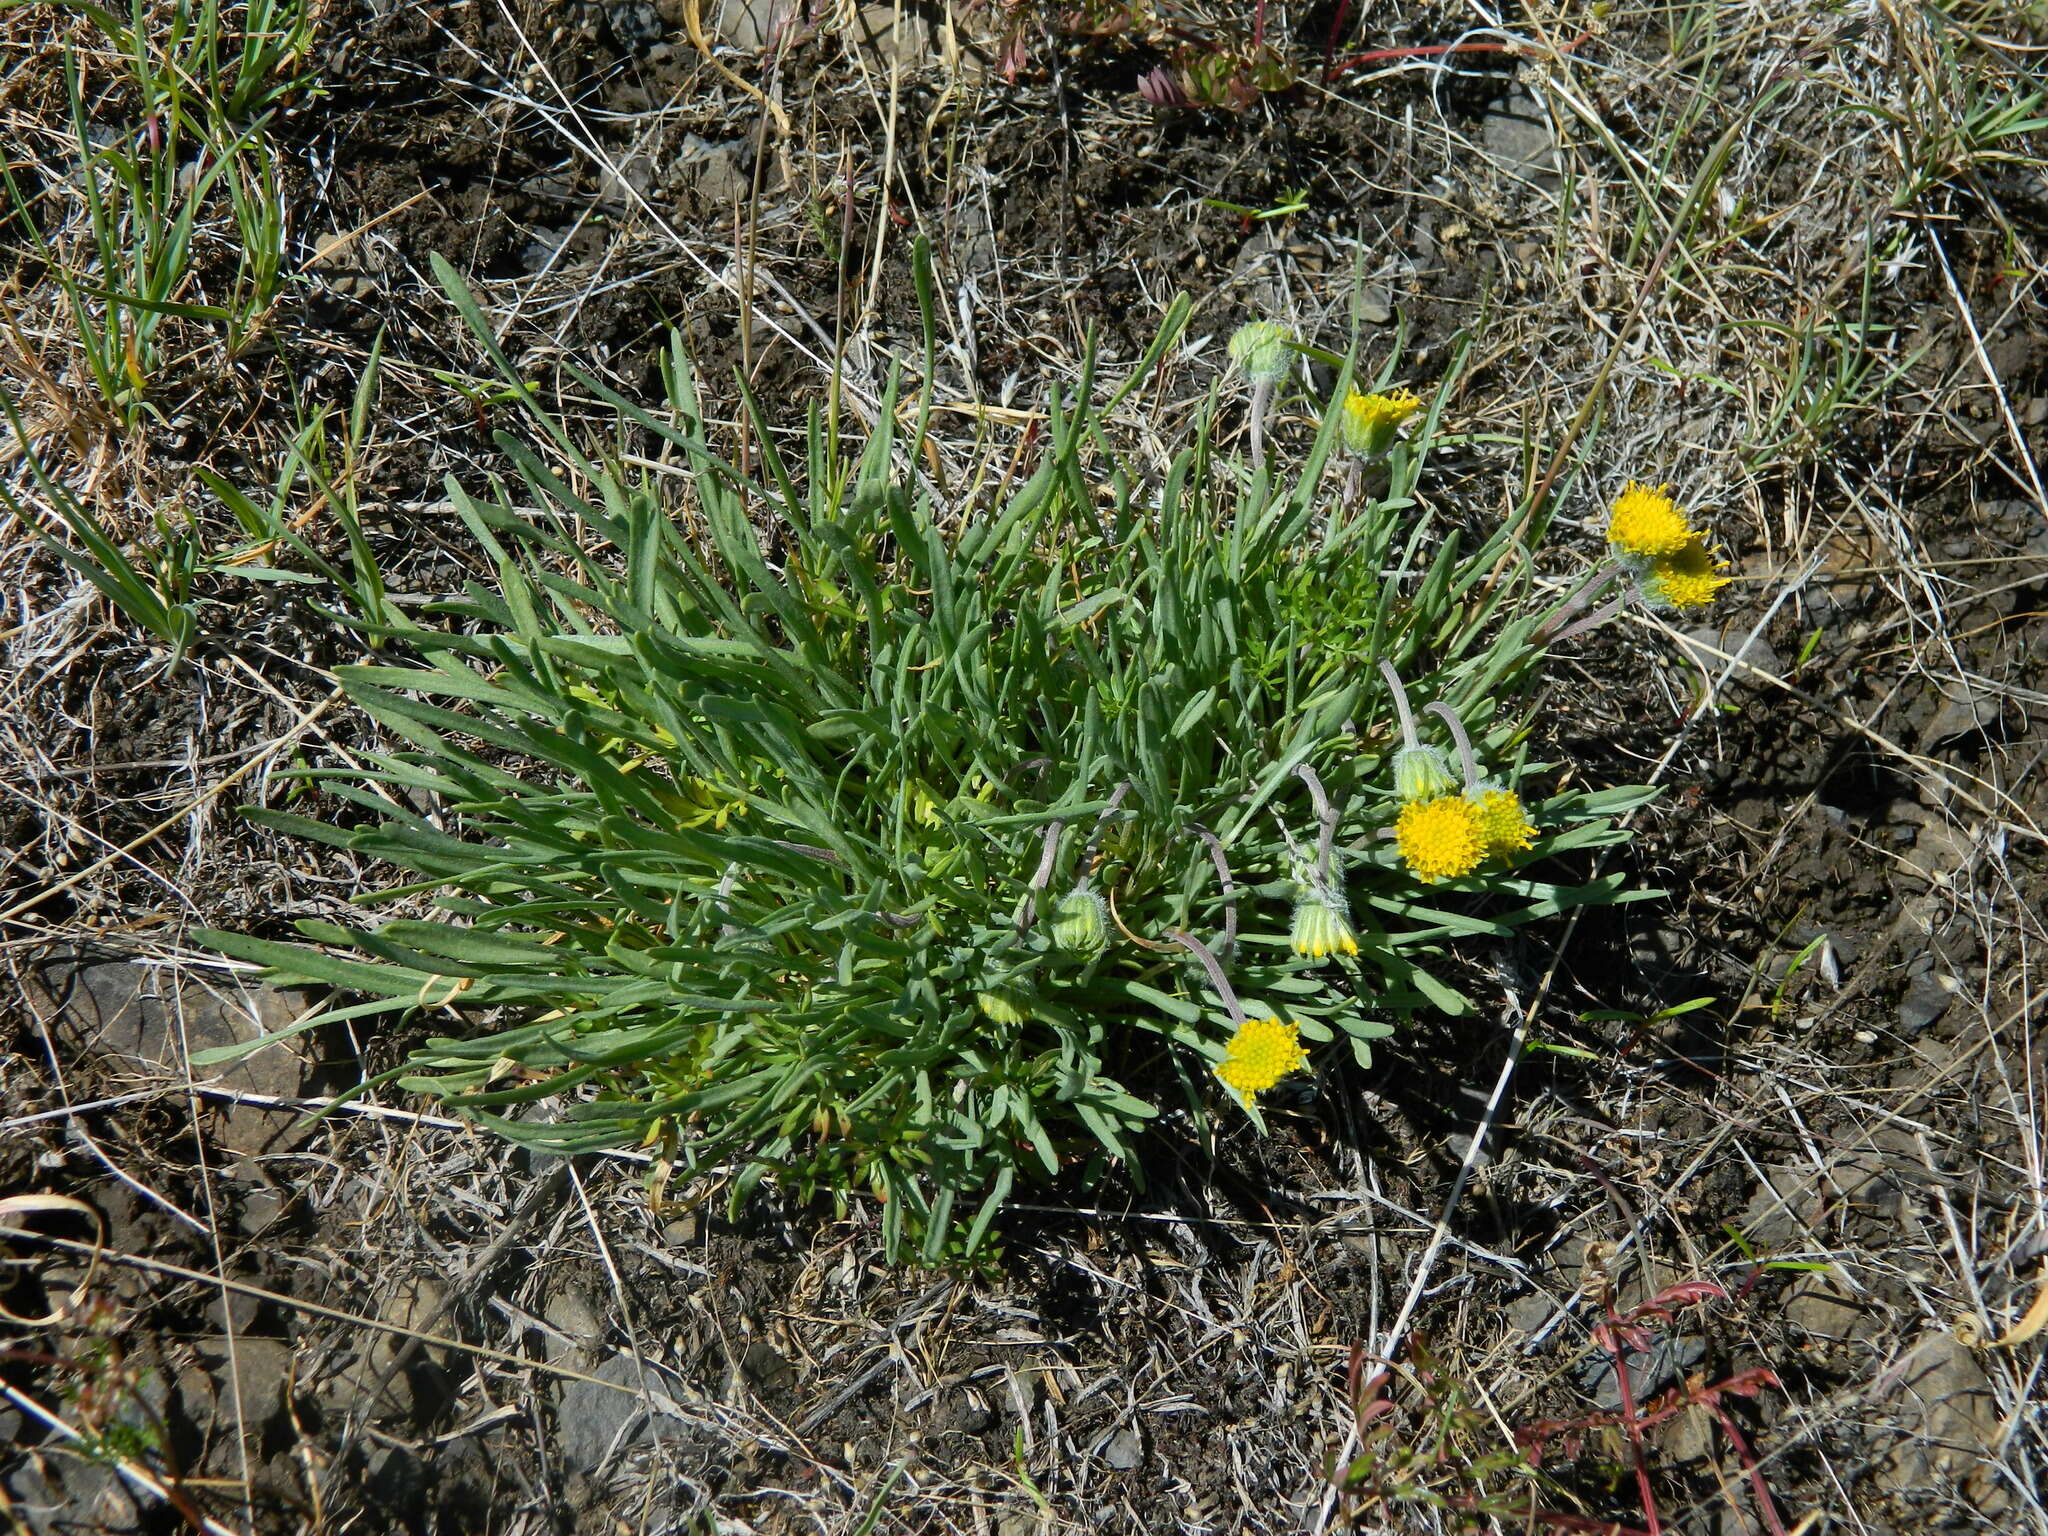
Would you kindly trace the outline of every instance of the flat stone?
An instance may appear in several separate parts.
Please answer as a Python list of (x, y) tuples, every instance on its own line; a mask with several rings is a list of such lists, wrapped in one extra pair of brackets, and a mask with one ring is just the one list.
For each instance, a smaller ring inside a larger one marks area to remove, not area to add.
[(365, 1468), (364, 1489), (381, 1514), (409, 1525), (422, 1506), (427, 1484), (426, 1471), (419, 1458), (404, 1446), (381, 1446), (372, 1453)]
[(556, 1448), (567, 1470), (592, 1476), (626, 1450), (651, 1439), (654, 1416), (665, 1416), (697, 1428), (680, 1413), (680, 1404), (687, 1399), (687, 1391), (675, 1377), (651, 1362), (640, 1363), (627, 1356), (612, 1356), (587, 1373), (593, 1380), (569, 1380), (562, 1385), (556, 1409)]
[(1924, 751), (1955, 744), (1997, 727), (2002, 715), (2002, 703), (1995, 695), (1964, 686), (1944, 690), (1942, 702), (1921, 733), (1921, 744)]
[(1814, 1273), (1802, 1276), (1791, 1288), (1783, 1304), (1783, 1314), (1787, 1322), (1816, 1340), (1831, 1343), (1844, 1343), (1873, 1336), (1878, 1330), (1877, 1321), (1862, 1303), (1839, 1288), (1824, 1274)]
[(293, 1346), (285, 1339), (255, 1336), (236, 1337), (233, 1342), (232, 1365), (227, 1337), (219, 1336), (196, 1340), (194, 1347), (200, 1366), (210, 1380), (220, 1423), (229, 1430), (238, 1422), (260, 1440), (260, 1431), (282, 1414), (293, 1360)]
[(1134, 1429), (1127, 1426), (1114, 1431), (1103, 1444), (1099, 1453), (1106, 1464), (1114, 1470), (1127, 1471), (1136, 1468), (1144, 1458), (1141, 1438)]
[(1492, 103), (1481, 125), (1481, 142), (1490, 157), (1504, 167), (1526, 176), (1554, 176), (1559, 168), (1557, 147), (1549, 116), (1540, 102), (1528, 90), (1518, 89)]
[[(1649, 1351), (1631, 1352), (1626, 1355), (1630, 1389), (1638, 1407), (1705, 1357), (1706, 1341), (1700, 1336), (1658, 1334)], [(1619, 1381), (1612, 1354), (1602, 1349), (1587, 1360), (1580, 1370), (1580, 1381), (1602, 1409), (1613, 1411), (1623, 1407)]]
[(910, 9), (883, 4), (870, 4), (860, 11), (853, 33), (856, 40), (881, 64), (911, 71), (937, 59), (932, 22)]
[(217, 973), (207, 973), (207, 984), (190, 971), (178, 985), (168, 969), (118, 961), (82, 962), (55, 960), (31, 973), (30, 1001), (53, 1012), (53, 1026), (60, 1039), (74, 1047), (125, 1060), (132, 1070), (154, 1079), (206, 1082), (277, 1096), (294, 1096), (302, 1090), (308, 1066), (301, 1037), (262, 1049), (231, 1064), (194, 1071), (189, 1068), (188, 1054), (244, 1043), (276, 1031), (302, 1016), (310, 1004), (303, 993), (219, 979)]
[(631, 52), (644, 52), (662, 41), (666, 30), (663, 16), (656, 6), (646, 0), (622, 0), (607, 7), (605, 16), (607, 27), (614, 41), (621, 49)]
[[(405, 1333), (378, 1329), (362, 1340), (353, 1358), (323, 1385), (325, 1393), (341, 1407), (364, 1410), (381, 1419), (429, 1418), (440, 1406), (448, 1391), (442, 1351), (428, 1346), (406, 1352), (411, 1341)], [(400, 1274), (379, 1302), (378, 1317), (393, 1328), (421, 1332), (447, 1332), (445, 1321), (436, 1322), (446, 1292), (438, 1279), (427, 1273)]]
[(690, 133), (679, 147), (670, 178), (690, 205), (707, 215), (730, 209), (736, 200), (746, 195), (750, 187), (749, 162), (752, 147), (743, 140), (712, 142)]
[(1879, 1484), (1906, 1496), (1927, 1491), (1935, 1479), (1953, 1480), (1982, 1516), (1994, 1519), (2011, 1509), (2010, 1495), (1992, 1467), (2001, 1432), (2001, 1418), (1991, 1381), (1966, 1346), (1949, 1332), (1932, 1334), (1914, 1347), (1899, 1369), (1884, 1373), (1881, 1379), (1898, 1383), (1886, 1396), (1900, 1412), (1902, 1440), (1876, 1471)]
[[(192, 1068), (189, 1056), (254, 1040), (288, 1027), (313, 1006), (305, 994), (222, 977), (218, 972), (183, 972), (120, 961), (84, 961), (72, 956), (49, 961), (30, 971), (26, 998), (60, 1043), (79, 1053), (96, 1055), (138, 1084), (193, 1083), (288, 1100), (308, 1093), (315, 1067), (309, 1036), (295, 1036), (219, 1066)], [(249, 1155), (297, 1147), (311, 1134), (300, 1110), (247, 1104), (221, 1105), (218, 1142), (229, 1151)]]
[(546, 1343), (550, 1360), (574, 1353), (596, 1355), (605, 1333), (605, 1326), (597, 1309), (581, 1289), (572, 1284), (549, 1292), (542, 1314), (548, 1323), (566, 1337), (568, 1344), (552, 1338)]
[(1909, 1035), (1924, 1031), (1942, 1017), (1954, 1001), (1955, 993), (1930, 971), (1913, 977), (1898, 1005), (1897, 1015), (1900, 1028)]
[(756, 1338), (747, 1345), (740, 1358), (739, 1375), (749, 1388), (757, 1394), (769, 1394), (788, 1391), (796, 1385), (799, 1373), (794, 1365), (765, 1341)]
[(793, 12), (791, 0), (722, 0), (707, 18), (710, 28), (716, 39), (734, 48), (751, 52), (763, 50), (785, 29)]
[(1760, 672), (1776, 678), (1784, 675), (1784, 665), (1777, 652), (1761, 634), (1752, 634), (1747, 625), (1731, 625), (1726, 627), (1698, 626), (1683, 632), (1680, 637), (1680, 647), (1684, 654), (1717, 682), (1727, 673), (1726, 686), (1768, 686), (1755, 674)]

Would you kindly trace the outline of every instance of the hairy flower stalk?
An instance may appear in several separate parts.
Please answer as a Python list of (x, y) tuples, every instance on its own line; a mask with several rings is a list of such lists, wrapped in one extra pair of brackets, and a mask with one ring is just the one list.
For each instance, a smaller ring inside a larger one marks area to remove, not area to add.
[(1427, 708), (1427, 712), (1437, 715), (1446, 725), (1456, 746), (1464, 776), (1464, 787), (1468, 795), (1475, 793), (1480, 782), (1476, 757), (1461, 719), (1449, 705), (1441, 701), (1433, 701)]
[(1286, 325), (1255, 319), (1239, 327), (1229, 342), (1229, 355), (1254, 386), (1250, 411), (1251, 463), (1254, 476), (1262, 471), (1265, 463), (1264, 444), (1265, 421), (1276, 388), (1292, 371), (1294, 334)]
[(1393, 756), (1393, 775), (1396, 794), (1404, 802), (1430, 800), (1449, 793), (1456, 788), (1447, 759), (1439, 749), (1423, 745), (1420, 741), (1404, 686), (1391, 663), (1382, 658), (1377, 665), (1388, 685), (1403, 737), (1403, 745)]
[(1290, 930), (1290, 946), (1297, 955), (1317, 960), (1338, 956), (1355, 957), (1359, 951), (1355, 930), (1351, 926), (1348, 904), (1333, 878), (1332, 861), (1339, 814), (1315, 771), (1304, 763), (1294, 770), (1308, 789), (1319, 820), (1319, 835), (1316, 859), (1312, 868), (1297, 868), (1296, 882), (1299, 890)]
[(1299, 1042), (1299, 1027), (1276, 1016), (1249, 1018), (1245, 1013), (1218, 959), (1201, 943), (1182, 930), (1171, 929), (1164, 936), (1188, 949), (1203, 967), (1236, 1027), (1226, 1047), (1225, 1059), (1214, 1068), (1219, 1079), (1235, 1092), (1247, 1109), (1254, 1106), (1256, 1095), (1276, 1085), (1281, 1079), (1305, 1065), (1307, 1057)]
[(1312, 768), (1305, 764), (1299, 764), (1295, 770), (1309, 792), (1318, 817), (1319, 835), (1315, 875), (1318, 880), (1326, 884), (1330, 881), (1334, 839), (1340, 815), (1331, 802), (1319, 777)]
[(1215, 991), (1235, 1024), (1242, 1025), (1246, 1016), (1219, 960), (1208, 948), (1182, 929), (1168, 929), (1164, 937), (1187, 948), (1205, 970)]
[(1027, 887), (1027, 892), (1019, 912), (1017, 924), (1020, 934), (1028, 929), (1038, 919), (1038, 897), (1050, 881), (1056, 860), (1059, 840), (1065, 825), (1064, 820), (1054, 820), (1046, 826), (1043, 836), (1040, 862)]
[(1206, 828), (1198, 823), (1190, 822), (1187, 829), (1205, 844), (1218, 877), (1225, 906), (1224, 929), (1219, 947), (1227, 957), (1234, 949), (1238, 928), (1237, 889), (1221, 842)]
[(1588, 614), (1585, 610), (1623, 573), (1620, 565), (1611, 563), (1600, 566), (1579, 583), (1535, 632), (1532, 638), (1539, 644), (1555, 644), (1597, 628), (1619, 611), (1621, 598), (1612, 598)]

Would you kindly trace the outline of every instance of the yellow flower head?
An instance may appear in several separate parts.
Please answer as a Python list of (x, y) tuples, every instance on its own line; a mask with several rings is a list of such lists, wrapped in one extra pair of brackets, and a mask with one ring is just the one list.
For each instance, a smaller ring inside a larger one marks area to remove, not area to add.
[(1318, 961), (1336, 955), (1355, 956), (1360, 952), (1356, 936), (1341, 901), (1311, 890), (1303, 893), (1294, 911), (1290, 940), (1294, 954)]
[(1307, 1057), (1299, 1042), (1297, 1026), (1275, 1017), (1245, 1019), (1227, 1044), (1225, 1060), (1216, 1067), (1217, 1076), (1249, 1107), (1258, 1093), (1271, 1089), (1284, 1077), (1304, 1066)]
[(1487, 854), (1481, 808), (1459, 795), (1448, 795), (1434, 800), (1411, 802), (1403, 807), (1395, 824), (1398, 852), (1412, 873), (1427, 884), (1460, 877), (1473, 871)]
[(1677, 554), (1698, 536), (1685, 515), (1667, 494), (1668, 486), (1652, 488), (1631, 481), (1612, 505), (1608, 534), (1609, 543), (1623, 555), (1648, 560)]
[(1696, 537), (1674, 553), (1654, 561), (1639, 578), (1639, 587), (1644, 597), (1654, 606), (1681, 610), (1705, 607), (1711, 603), (1720, 589), (1730, 583), (1731, 578), (1716, 573), (1726, 568), (1726, 562), (1715, 559), (1703, 537)]
[(1473, 800), (1478, 812), (1479, 833), (1487, 855), (1508, 855), (1532, 846), (1536, 829), (1528, 818), (1521, 798), (1512, 790), (1495, 787), (1482, 787)]
[(1371, 458), (1379, 457), (1388, 451), (1400, 426), (1423, 408), (1421, 400), (1406, 389), (1397, 389), (1387, 394), (1368, 394), (1352, 391), (1344, 402), (1340, 412), (1339, 433), (1343, 446), (1352, 453)]

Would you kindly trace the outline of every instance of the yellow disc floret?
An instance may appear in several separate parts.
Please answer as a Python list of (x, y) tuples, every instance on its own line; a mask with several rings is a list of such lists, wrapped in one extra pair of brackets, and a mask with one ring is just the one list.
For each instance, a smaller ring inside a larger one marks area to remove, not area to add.
[(1528, 818), (1521, 798), (1512, 789), (1481, 789), (1474, 802), (1478, 812), (1479, 833), (1487, 855), (1505, 855), (1532, 847), (1536, 829)]
[(1640, 579), (1642, 593), (1656, 606), (1682, 610), (1709, 606), (1721, 588), (1729, 584), (1731, 578), (1718, 574), (1727, 564), (1715, 559), (1703, 538), (1695, 538), (1674, 554), (1654, 561)]
[(1685, 515), (1667, 494), (1668, 485), (1651, 488), (1632, 481), (1612, 505), (1608, 534), (1609, 543), (1625, 556), (1650, 559), (1677, 554), (1698, 536)]
[(1305, 1065), (1307, 1057), (1299, 1042), (1297, 1026), (1275, 1017), (1245, 1019), (1227, 1044), (1225, 1060), (1216, 1067), (1217, 1076), (1250, 1107), (1256, 1094), (1272, 1088), (1285, 1076)]
[(1400, 813), (1395, 827), (1398, 852), (1412, 873), (1427, 883), (1464, 876), (1477, 867), (1487, 853), (1480, 808), (1458, 794), (1407, 804)]

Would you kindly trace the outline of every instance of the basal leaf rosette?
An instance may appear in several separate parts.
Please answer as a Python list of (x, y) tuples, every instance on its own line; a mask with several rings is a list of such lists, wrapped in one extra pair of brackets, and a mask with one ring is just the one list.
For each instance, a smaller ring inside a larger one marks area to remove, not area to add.
[[(790, 1199), (877, 1211), (890, 1252), (931, 1262), (977, 1251), (1020, 1184), (1083, 1187), (1113, 1167), (1142, 1180), (1137, 1141), (1163, 1107), (1234, 1117), (1293, 1073), (1372, 1062), (1371, 1046), (1417, 1008), (1461, 1010), (1456, 941), (1625, 893), (1570, 859), (1615, 841), (1632, 793), (1521, 799), (1539, 771), (1517, 760), (1526, 725), (1510, 709), (1539, 669), (1543, 620), (1513, 528), (1474, 542), (1418, 535), (1411, 507), (1430, 441), (1391, 457), (1384, 491), (1336, 507), (1324, 490), (1341, 414), (1285, 473), (1247, 476), (1220, 462), (1206, 423), (1163, 464), (1140, 465), (1093, 387), (1049, 405), (1043, 458), (996, 503), (961, 510), (920, 480), (922, 412), (884, 400), (874, 435), (848, 460), (819, 418), (794, 464), (757, 414), (751, 477), (719, 454), (679, 342), (665, 366), (671, 409), (659, 415), (582, 380), (687, 472), (685, 484), (577, 456), (559, 423), (545, 434), (573, 474), (508, 438), (516, 482), (449, 493), (499, 583), (426, 610), (396, 606), (376, 617), (384, 660), (341, 672), (351, 699), (385, 735), (380, 754), (309, 770), (320, 815), (258, 811), (261, 820), (400, 872), (364, 905), (411, 901), (411, 916), (356, 924), (300, 922), (296, 939), (214, 933), (207, 940), (283, 981), (338, 989), (319, 1021), (399, 1016), (434, 1022), (400, 1081), (519, 1143), (553, 1152), (649, 1147), (661, 1181), (715, 1178), (736, 1204), (768, 1184)], [(1488, 768), (1461, 781), (1373, 658), (1422, 656), (1406, 683), (1476, 724), (1450, 745)], [(1416, 578), (1382, 584), (1405, 548), (1429, 552)], [(1178, 310), (1134, 380), (1164, 357), (1186, 310)]]

